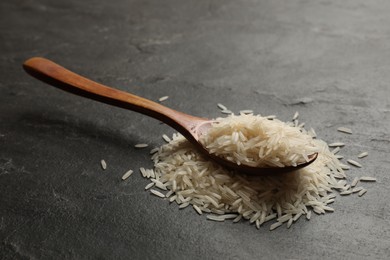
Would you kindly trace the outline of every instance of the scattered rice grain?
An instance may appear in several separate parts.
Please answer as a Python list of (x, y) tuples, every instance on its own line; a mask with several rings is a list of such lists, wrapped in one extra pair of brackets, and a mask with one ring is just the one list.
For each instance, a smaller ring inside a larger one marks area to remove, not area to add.
[(273, 224), (270, 226), (270, 231), (271, 231), (279, 227), (284, 223), (281, 222), (277, 222)]
[(133, 172), (133, 170), (129, 170), (122, 176), (122, 180), (125, 180), (131, 176)]
[(103, 170), (106, 170), (107, 168), (107, 164), (103, 158), (101, 161), (101, 166)]
[(366, 157), (367, 155), (368, 157), (368, 152), (363, 152), (361, 153), (357, 156), (359, 159)]
[(227, 107), (220, 103), (217, 104), (218, 108), (220, 108), (222, 110), (228, 110)]
[(336, 129), (340, 132), (341, 132), (349, 134), (352, 134), (352, 130), (350, 128), (344, 127), (340, 127)]
[(362, 189), (358, 194), (359, 197), (363, 196), (367, 191), (366, 189)]
[(148, 147), (148, 144), (142, 143), (134, 145), (135, 148), (143, 148)]
[(348, 159), (347, 162), (352, 165), (360, 168), (363, 166), (361, 164), (351, 159)]
[(376, 178), (367, 176), (362, 176), (364, 177), (360, 177), (359, 181), (360, 179), (360, 181), (371, 182), (376, 182)]
[(162, 198), (165, 198), (165, 195), (162, 193), (156, 190), (152, 189), (151, 188), (150, 192), (155, 195)]
[(160, 97), (159, 100), (161, 102), (162, 102), (168, 99), (170, 97), (168, 96), (162, 96), (164, 97)]

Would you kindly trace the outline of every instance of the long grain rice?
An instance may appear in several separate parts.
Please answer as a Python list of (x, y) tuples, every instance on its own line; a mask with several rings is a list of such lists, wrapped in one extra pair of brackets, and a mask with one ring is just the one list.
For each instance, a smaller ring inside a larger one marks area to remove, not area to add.
[(362, 167), (362, 165), (354, 160), (350, 159), (348, 159), (347, 162), (352, 165), (360, 168)]
[[(153, 149), (152, 158), (154, 165), (154, 170), (147, 170), (140, 168), (142, 175), (152, 181), (144, 189), (149, 189), (154, 185), (159, 188), (169, 190), (165, 195), (151, 188), (151, 193), (162, 198), (167, 197), (170, 203), (176, 201), (181, 209), (191, 205), (198, 214), (207, 213), (207, 219), (217, 221), (231, 219), (234, 223), (238, 222), (243, 218), (248, 220), (258, 228), (267, 221), (277, 221), (270, 226), (271, 231), (286, 222), (288, 228), (304, 214), (310, 219), (313, 211), (318, 214), (324, 214), (335, 210), (327, 205), (334, 202), (337, 190), (342, 195), (358, 192), (363, 194), (367, 191), (361, 187), (353, 188), (358, 183), (347, 184), (345, 169), (350, 167), (339, 162), (340, 157), (329, 151), (329, 146), (323, 141), (315, 138), (314, 130), (310, 133), (303, 128), (303, 123), (299, 124), (296, 116), (295, 120), (289, 124), (277, 120), (275, 116), (264, 117), (249, 115), (236, 116), (232, 115), (227, 120), (236, 125), (235, 131), (230, 130), (218, 135), (222, 137), (215, 146), (208, 147), (219, 153), (222, 142), (227, 142), (227, 146), (237, 153), (231, 156), (232, 160), (241, 159), (243, 164), (257, 162), (259, 152), (266, 163), (288, 165), (314, 152), (318, 152), (318, 159), (308, 166), (284, 176), (248, 176), (227, 170), (216, 164), (207, 160), (193, 148), (191, 144), (180, 134), (174, 134), (172, 138), (162, 135), (167, 144)], [(244, 117), (248, 119), (259, 120), (266, 125), (271, 122), (273, 126), (268, 129), (271, 133), (266, 139), (256, 138), (256, 134), (251, 138), (250, 129), (243, 131), (240, 120)], [(275, 155), (281, 148), (276, 145), (281, 141), (291, 142), (288, 149), (275, 161)], [(223, 111), (227, 107), (217, 105)], [(338, 141), (336, 149), (340, 149), (341, 145)], [(252, 154), (252, 148), (256, 148), (257, 152)], [(305, 151), (297, 153), (300, 149)], [(257, 153), (257, 157), (252, 155)]]
[(360, 197), (364, 195), (367, 191), (366, 189), (363, 189), (359, 191), (358, 196)]
[(228, 110), (227, 107), (220, 103), (217, 104), (218, 108), (220, 108), (222, 110)]
[(349, 134), (352, 134), (352, 130), (350, 128), (344, 127), (340, 127), (337, 129), (340, 133), (341, 132)]
[(354, 193), (359, 192), (364, 189), (362, 188), (364, 187), (355, 187), (357, 188), (353, 188), (352, 191)]
[(251, 115), (244, 115), (236, 116), (232, 115), (226, 118), (217, 118), (208, 132), (200, 137), (200, 141), (206, 148), (211, 153), (238, 164), (243, 164), (255, 167), (268, 166), (294, 166), (300, 163), (308, 161), (308, 156), (318, 151), (318, 148), (314, 145), (312, 137), (306, 133), (302, 133), (298, 128), (289, 126), (285, 123), (275, 119), (271, 121), (264, 117)]
[(367, 155), (368, 157), (368, 152), (363, 152), (361, 153), (357, 156), (359, 159), (366, 157)]
[(345, 146), (345, 143), (341, 142), (336, 142), (328, 144), (329, 147), (340, 147)]
[(106, 170), (107, 168), (107, 164), (105, 160), (103, 158), (101, 161), (101, 166), (103, 170)]
[(143, 148), (148, 147), (148, 144), (142, 143), (134, 145), (135, 148)]
[(120, 179), (125, 180), (131, 176), (133, 172), (133, 170), (128, 170), (122, 177), (122, 178)]
[(170, 97), (168, 96), (162, 96), (164, 97), (160, 97), (159, 100), (161, 102), (162, 102), (168, 99)]
[(356, 186), (359, 181), (359, 178), (357, 177), (355, 177), (352, 182), (351, 185), (352, 188)]
[(151, 189), (150, 192), (155, 195), (162, 198), (165, 198), (165, 195), (158, 191), (153, 189)]
[(270, 226), (270, 229), (271, 231), (279, 227), (284, 223), (281, 222), (276, 222)]
[(365, 177), (360, 177), (359, 181), (360, 179), (360, 181), (371, 182), (376, 182), (376, 178), (367, 176), (363, 176)]

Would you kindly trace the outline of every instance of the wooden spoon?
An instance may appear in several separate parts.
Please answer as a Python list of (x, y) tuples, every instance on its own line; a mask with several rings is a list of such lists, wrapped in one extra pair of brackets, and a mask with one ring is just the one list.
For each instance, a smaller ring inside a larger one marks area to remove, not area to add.
[(238, 165), (208, 152), (205, 148), (199, 141), (199, 137), (206, 132), (211, 125), (212, 120), (193, 116), (174, 110), (152, 101), (129, 93), (105, 86), (72, 72), (57, 64), (47, 59), (39, 57), (34, 57), (24, 62), (23, 67), (30, 75), (49, 84), (71, 93), (122, 108), (132, 110), (157, 119), (169, 125), (182, 134), (186, 138), (203, 154), (221, 165), (239, 172), (249, 174), (270, 174), (290, 172), (306, 166), (313, 162), (317, 157), (317, 153), (310, 156), (310, 161), (295, 166), (279, 167), (253, 167), (242, 164)]

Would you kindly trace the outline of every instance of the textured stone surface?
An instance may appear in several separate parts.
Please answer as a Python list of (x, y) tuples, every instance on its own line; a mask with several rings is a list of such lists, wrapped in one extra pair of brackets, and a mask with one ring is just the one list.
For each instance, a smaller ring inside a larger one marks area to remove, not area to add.
[[(218, 1), (98, 1), (2, 0), (0, 7), (0, 258), (28, 259), (89, 258), (122, 259), (193, 259), (206, 258), (251, 259), (263, 257), (267, 259), (374, 259), (387, 259), (390, 255), (389, 181), (390, 105), (390, 1), (248, 1), (244, 0)], [(362, 151), (369, 151), (369, 156), (361, 160), (364, 168), (351, 170), (350, 177), (366, 175), (377, 177), (378, 183), (366, 184), (367, 194), (360, 198), (356, 196), (338, 198), (334, 204), (335, 212), (324, 216), (313, 216), (310, 222), (301, 219), (289, 229), (282, 227), (270, 233), (268, 224), (258, 230), (247, 223), (214, 223), (190, 209), (178, 210), (177, 206), (152, 196), (143, 190), (147, 182), (136, 172), (124, 183), (120, 178), (129, 168), (152, 167), (147, 149), (135, 150), (133, 144), (147, 142), (152, 147), (162, 144), (161, 134), (174, 132), (157, 121), (138, 114), (80, 98), (48, 86), (29, 77), (21, 68), (22, 61), (32, 56), (44, 56), (95, 80), (155, 100), (166, 95), (171, 97), (163, 104), (194, 115), (212, 117), (220, 116), (216, 105), (219, 101), (235, 112), (241, 109), (253, 109), (256, 113), (277, 115), (284, 120), (290, 119), (295, 111), (299, 111), (303, 122), (315, 129), (319, 137), (329, 142), (340, 141), (347, 143), (342, 153), (350, 159)], [(346, 135), (335, 131), (340, 126), (351, 127), (356, 134)], [(104, 172), (100, 166), (100, 159), (106, 159), (108, 167)]]

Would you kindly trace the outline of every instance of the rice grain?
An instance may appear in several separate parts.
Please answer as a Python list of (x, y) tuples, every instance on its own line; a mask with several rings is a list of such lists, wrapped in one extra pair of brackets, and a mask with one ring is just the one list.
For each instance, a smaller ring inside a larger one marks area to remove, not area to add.
[(125, 180), (131, 176), (133, 172), (133, 170), (129, 170), (122, 176), (122, 180)]
[(107, 168), (107, 164), (103, 158), (101, 161), (101, 166), (103, 170), (106, 170)]

